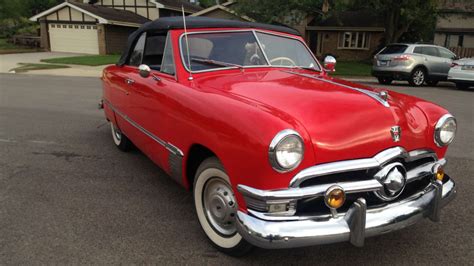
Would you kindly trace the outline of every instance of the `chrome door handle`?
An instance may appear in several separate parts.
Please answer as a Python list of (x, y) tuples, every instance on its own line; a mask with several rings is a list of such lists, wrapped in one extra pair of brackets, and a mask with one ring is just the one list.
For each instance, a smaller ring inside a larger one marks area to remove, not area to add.
[(136, 82), (132, 79), (128, 78), (125, 80), (128, 85), (130, 85)]

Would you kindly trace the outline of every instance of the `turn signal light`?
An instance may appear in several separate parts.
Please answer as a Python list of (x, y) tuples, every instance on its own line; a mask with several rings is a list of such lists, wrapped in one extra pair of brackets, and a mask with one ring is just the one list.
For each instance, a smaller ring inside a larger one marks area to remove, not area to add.
[(325, 202), (328, 207), (332, 209), (336, 209), (341, 207), (344, 203), (346, 198), (344, 190), (339, 186), (332, 186), (326, 191), (325, 198)]
[(437, 170), (436, 175), (436, 179), (437, 181), (441, 181), (441, 183), (444, 179), (445, 173), (444, 174), (444, 169), (441, 167), (440, 166)]
[(433, 172), (435, 180), (438, 181), (442, 182), (444, 179), (445, 173), (443, 168), (441, 164), (436, 164), (433, 168)]

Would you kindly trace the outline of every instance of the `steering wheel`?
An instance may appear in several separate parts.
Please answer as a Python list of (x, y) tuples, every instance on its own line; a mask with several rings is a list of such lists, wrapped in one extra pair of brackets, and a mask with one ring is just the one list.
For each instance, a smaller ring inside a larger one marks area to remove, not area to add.
[(270, 64), (273, 65), (274, 65), (275, 62), (280, 61), (280, 66), (286, 66), (282, 63), (285, 62), (289, 62), (290, 64), (290, 66), (296, 66), (296, 63), (291, 59), (287, 57), (277, 57), (275, 58), (270, 60)]

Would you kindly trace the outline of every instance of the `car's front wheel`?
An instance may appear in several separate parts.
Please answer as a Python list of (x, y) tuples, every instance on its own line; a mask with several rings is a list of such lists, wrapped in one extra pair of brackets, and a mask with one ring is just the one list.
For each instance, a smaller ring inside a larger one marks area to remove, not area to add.
[(392, 83), (393, 79), (384, 77), (379, 77), (377, 78), (379, 83), (385, 85), (390, 85)]
[(131, 149), (132, 145), (131, 141), (122, 133), (120, 129), (111, 122), (110, 124), (111, 126), (111, 131), (114, 143), (119, 149), (123, 151), (127, 151)]
[(245, 241), (238, 232), (236, 227), (237, 205), (232, 188), (229, 181), (229, 178), (219, 160), (215, 156), (205, 160), (199, 167), (195, 177), (193, 193), (196, 211), (199, 221), (204, 232), (214, 246), (221, 251), (232, 256), (240, 256), (245, 254), (251, 250), (252, 245)]

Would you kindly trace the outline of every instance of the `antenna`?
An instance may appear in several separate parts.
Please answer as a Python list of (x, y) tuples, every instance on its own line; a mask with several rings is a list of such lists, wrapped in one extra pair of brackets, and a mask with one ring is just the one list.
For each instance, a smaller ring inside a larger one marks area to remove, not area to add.
[(188, 66), (189, 64), (190, 75), (188, 79), (191, 80), (193, 80), (192, 73), (191, 65), (190, 54), (189, 44), (188, 40), (187, 29), (185, 15), (184, 7), (182, 4), (182, 12), (184, 28), (186, 44), (187, 56)]

